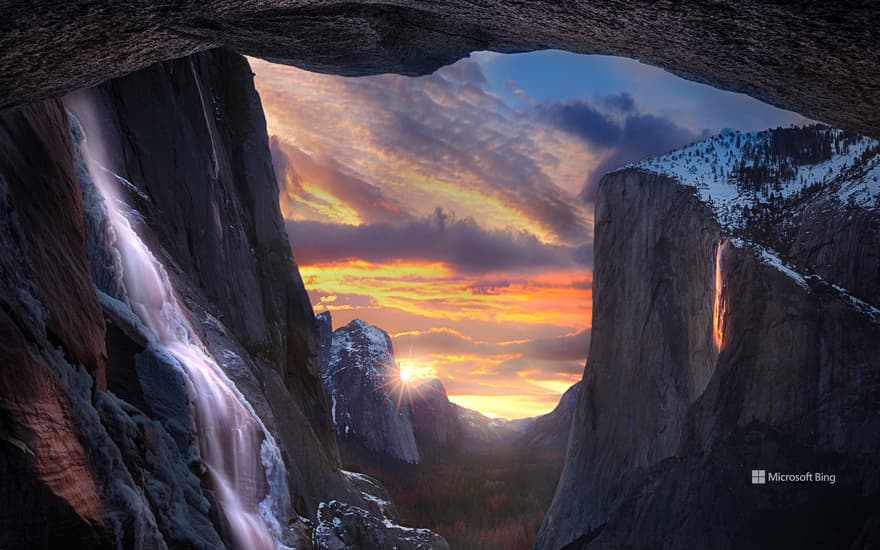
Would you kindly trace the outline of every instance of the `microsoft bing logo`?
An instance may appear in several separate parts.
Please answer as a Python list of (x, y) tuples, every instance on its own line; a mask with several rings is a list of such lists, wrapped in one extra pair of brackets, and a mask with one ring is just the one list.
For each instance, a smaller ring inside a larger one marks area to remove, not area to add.
[(766, 470), (751, 470), (751, 484), (766, 484)]

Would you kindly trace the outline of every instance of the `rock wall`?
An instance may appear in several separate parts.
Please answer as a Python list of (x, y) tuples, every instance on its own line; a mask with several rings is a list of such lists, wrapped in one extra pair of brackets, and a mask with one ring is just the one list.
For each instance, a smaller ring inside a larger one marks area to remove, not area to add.
[[(281, 219), (262, 112), (245, 59), (229, 52), (213, 51), (161, 65), (58, 101), (48, 101), (0, 114), (0, 335), (0, 547), (7, 549), (77, 547), (88, 548), (225, 548), (222, 522), (201, 461), (189, 386), (163, 349), (158, 348), (129, 305), (107, 212), (80, 151), (88, 139), (104, 144), (101, 165), (119, 175), (120, 193), (135, 227), (166, 268), (178, 298), (211, 353), (255, 409), (280, 444), (287, 469), (292, 509), (283, 511), (285, 544), (311, 547), (310, 517), (317, 521), (320, 505), (332, 500), (357, 511), (366, 506), (363, 495), (338, 468), (339, 459), (325, 394), (316, 380), (318, 336), (310, 303), (290, 254)], [(380, 519), (363, 512), (364, 521), (347, 529), (353, 537), (396, 537), (366, 530), (386, 528)]]
[(550, 454), (563, 457), (566, 451), (572, 422), (583, 383), (582, 381), (570, 387), (562, 396), (558, 404), (551, 412), (536, 418), (534, 423), (528, 427), (517, 443), (528, 452)]
[(45, 0), (14, 3), (4, 7), (4, 25), (0, 33), (0, 108), (51, 97), (147, 67), (151, 64), (222, 44), (246, 54), (329, 73), (353, 75), (388, 72), (424, 75), (477, 49), (509, 52), (553, 48), (577, 52), (627, 56), (718, 87), (745, 93), (824, 122), (876, 136), (880, 123), (878, 44), (876, 28), (868, 23), (880, 19), (880, 5), (873, 3), (722, 1), (692, 0), (686, 2), (596, 1), (469, 2), (462, 0), (432, 2), (421, 0), (340, 3), (327, 0), (212, 0), (200, 2), (166, 3), (79, 0), (62, 3)]
[(464, 439), (465, 433), (460, 416), (460, 407), (450, 402), (444, 385), (440, 379), (434, 379), (421, 384), (412, 391), (411, 402), (411, 410), (414, 433), (421, 453), (426, 459), (441, 458), (446, 454), (460, 449)]
[[(880, 447), (872, 435), (880, 426), (876, 396), (880, 387), (880, 323), (819, 277), (803, 279), (772, 266), (748, 245), (725, 241), (711, 211), (689, 189), (664, 176), (625, 169), (602, 180), (596, 211), (593, 338), (562, 477), (535, 548), (768, 548), (786, 546), (821, 548), (876, 544), (879, 485), (875, 467)], [(750, 481), (751, 470), (837, 473), (837, 483), (795, 487), (784, 483), (756, 487)], [(716, 246), (721, 243), (723, 345), (718, 353), (713, 339), (714, 263)], [(841, 269), (859, 269), (862, 260), (846, 254), (867, 245), (874, 236), (869, 232), (840, 243), (834, 257)], [(816, 222), (839, 226), (839, 217)], [(849, 276), (861, 281), (871, 269)], [(808, 237), (821, 243), (822, 233)]]
[(86, 125), (99, 131), (106, 157), (102, 163), (129, 182), (126, 198), (145, 218), (141, 230), (166, 257), (176, 288), (204, 328), (217, 357), (233, 357), (224, 366), (280, 442), (287, 457), (289, 482), (299, 514), (314, 517), (319, 503), (329, 498), (360, 500), (334, 470), (339, 458), (330, 422), (328, 400), (316, 378), (318, 335), (311, 306), (291, 253), (278, 206), (278, 192), (268, 148), (264, 117), (246, 60), (225, 50), (214, 50), (163, 64), (70, 96), (67, 101)]
[(3, 270), (0, 291), (0, 448), (0, 548), (30, 548), (134, 546), (135, 541), (151, 547), (164, 547), (153, 513), (141, 488), (133, 479), (99, 414), (106, 360), (104, 320), (88, 268), (82, 199), (73, 169), (73, 153), (65, 110), (56, 100), (0, 114), (0, 264)]

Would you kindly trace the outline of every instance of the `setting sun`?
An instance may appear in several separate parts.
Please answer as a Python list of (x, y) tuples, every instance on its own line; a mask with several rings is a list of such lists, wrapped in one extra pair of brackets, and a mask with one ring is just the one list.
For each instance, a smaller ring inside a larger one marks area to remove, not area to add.
[(401, 366), (400, 368), (399, 375), (402, 383), (406, 384), (410, 382), (413, 378), (413, 372), (407, 367)]
[(404, 384), (408, 384), (418, 381), (437, 377), (437, 373), (436, 369), (430, 366), (423, 365), (410, 359), (404, 359), (398, 361), (400, 383)]

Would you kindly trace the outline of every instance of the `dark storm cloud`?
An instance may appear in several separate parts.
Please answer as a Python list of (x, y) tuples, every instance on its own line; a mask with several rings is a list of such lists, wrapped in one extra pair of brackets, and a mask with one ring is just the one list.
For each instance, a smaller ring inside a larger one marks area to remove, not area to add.
[(438, 208), (431, 217), (396, 225), (380, 223), (356, 226), (304, 221), (286, 221), (296, 260), (303, 265), (344, 260), (359, 259), (377, 263), (399, 260), (439, 261), (450, 265), (464, 273), (479, 273), (512, 270), (536, 270), (574, 266), (573, 249), (569, 247), (545, 244), (532, 235), (522, 232), (488, 230), (480, 227), (473, 219), (457, 219)]
[(608, 148), (620, 143), (622, 131), (619, 125), (606, 114), (600, 111), (587, 101), (581, 100), (571, 100), (564, 102), (550, 104), (539, 108), (539, 118), (545, 122), (573, 136), (580, 138), (589, 145), (599, 148)]
[(622, 92), (617, 94), (604, 96), (600, 97), (596, 102), (605, 108), (625, 113), (635, 112), (636, 108), (635, 101), (632, 95), (627, 92)]
[(649, 114), (636, 114), (626, 118), (620, 142), (613, 148), (613, 152), (598, 165), (587, 177), (581, 197), (588, 202), (595, 202), (599, 180), (607, 173), (627, 164), (657, 155), (661, 155), (709, 136), (707, 131), (697, 134), (674, 123), (670, 119)]
[(482, 295), (489, 295), (498, 294), (500, 290), (506, 289), (511, 286), (512, 282), (508, 280), (504, 280), (502, 281), (479, 281), (470, 286), (468, 289), (471, 293)]
[(538, 119), (562, 131), (579, 138), (587, 145), (609, 152), (604, 158), (587, 176), (581, 196), (587, 202), (595, 202), (598, 181), (603, 175), (626, 164), (665, 153), (707, 137), (708, 131), (697, 134), (665, 117), (638, 112), (633, 97), (626, 92), (615, 95), (601, 97), (592, 102), (581, 100), (573, 100), (545, 105), (537, 109)]
[(590, 340), (590, 330), (583, 330), (576, 333), (552, 338), (545, 338), (535, 339), (520, 345), (524, 358), (550, 361), (585, 360), (589, 350)]

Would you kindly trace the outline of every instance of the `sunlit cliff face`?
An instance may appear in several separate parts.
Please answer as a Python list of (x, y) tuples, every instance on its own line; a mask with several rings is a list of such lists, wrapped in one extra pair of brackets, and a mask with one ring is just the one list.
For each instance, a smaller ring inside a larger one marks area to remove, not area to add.
[(400, 379), (440, 377), (453, 401), (492, 416), (523, 417), (551, 411), (564, 390), (581, 378), (589, 344), (592, 301), (592, 254), (593, 210), (598, 180), (607, 171), (636, 160), (668, 151), (728, 126), (746, 130), (791, 122), (789, 115), (744, 97), (695, 84), (630, 60), (550, 52), (505, 56), (483, 52), (420, 79), (388, 75), (358, 78), (327, 76), (251, 59), (266, 116), (282, 209), (295, 256), (316, 311), (330, 310), (337, 328), (357, 317), (384, 329), (392, 336), (398, 360), (405, 366)]

